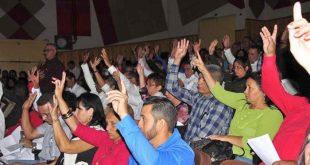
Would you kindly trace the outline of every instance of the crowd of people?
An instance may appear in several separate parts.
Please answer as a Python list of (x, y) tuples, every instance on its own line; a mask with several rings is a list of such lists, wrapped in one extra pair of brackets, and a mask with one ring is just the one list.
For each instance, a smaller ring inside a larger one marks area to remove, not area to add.
[[(15, 70), (2, 70), (1, 75), (0, 96), (8, 103), (15, 103), (6, 117), (0, 110), (0, 139), (11, 134), (14, 129), (21, 125), (24, 135), (19, 143), (26, 148), (38, 151), (35, 160), (9, 160), (9, 163), (20, 164), (112, 164), (146, 164), (155, 165), (168, 164), (189, 165), (199, 163), (195, 159), (195, 154), (202, 151), (210, 141), (222, 141), (231, 145), (231, 151), (235, 156), (229, 160), (223, 160), (220, 164), (258, 164), (262, 162), (248, 144), (249, 139), (268, 134), (271, 139), (280, 158), (274, 165), (310, 164), (310, 105), (308, 92), (298, 81), (305, 81), (290, 76), (292, 69), (307, 78), (310, 72), (310, 24), (302, 17), (300, 2), (294, 4), (293, 19), (278, 41), (278, 26), (274, 26), (272, 32), (264, 26), (260, 32), (260, 40), (254, 40), (246, 36), (241, 42), (232, 43), (228, 35), (224, 35), (221, 46), (216, 38), (207, 49), (203, 48), (200, 41), (192, 42), (186, 39), (172, 40), (170, 53), (160, 52), (159, 45), (138, 45), (133, 50), (136, 59), (128, 59), (120, 54), (115, 61), (111, 61), (111, 56), (103, 47), (100, 58), (88, 54), (84, 55), (80, 65), (76, 65), (74, 61), (69, 61), (65, 67), (58, 59), (56, 45), (48, 44), (44, 48), (45, 62), (26, 72), (20, 72), (18, 77)], [(212, 154), (205, 157), (209, 164), (214, 163)], [(295, 61), (284, 61), (288, 56), (295, 57)], [(43, 143), (37, 144), (35, 140), (43, 137)]]

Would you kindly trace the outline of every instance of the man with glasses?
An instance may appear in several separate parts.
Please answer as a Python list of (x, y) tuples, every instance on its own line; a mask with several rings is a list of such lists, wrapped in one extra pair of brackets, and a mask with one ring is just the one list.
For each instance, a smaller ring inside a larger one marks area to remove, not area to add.
[(53, 77), (60, 79), (61, 79), (62, 75), (62, 73), (65, 69), (64, 66), (57, 57), (57, 50), (55, 45), (51, 43), (47, 43), (45, 47), (43, 53), (44, 53), (45, 61), (42, 65), (38, 67), (39, 72), (40, 76), (40, 81), (39, 83), (41, 92), (44, 94), (45, 93), (53, 92), (54, 90), (54, 86), (51, 82)]

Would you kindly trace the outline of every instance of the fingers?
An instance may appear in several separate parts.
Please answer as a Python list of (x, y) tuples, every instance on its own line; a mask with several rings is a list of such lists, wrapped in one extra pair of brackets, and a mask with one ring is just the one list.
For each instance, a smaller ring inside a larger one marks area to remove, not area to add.
[(278, 28), (276, 23), (274, 26), (274, 29), (272, 34), (272, 38), (275, 42), (276, 39)]
[(303, 36), (306, 35), (308, 36), (310, 33), (310, 24), (306, 23), (308, 24), (300, 28), (296, 29), (296, 32), (294, 36), (298, 38)]
[(66, 72), (63, 72), (62, 75), (62, 79), (60, 85), (63, 86), (64, 86), (66, 79)]
[(302, 19), (301, 6), (300, 2), (296, 2), (294, 5), (293, 10), (293, 15), (294, 21), (298, 21)]

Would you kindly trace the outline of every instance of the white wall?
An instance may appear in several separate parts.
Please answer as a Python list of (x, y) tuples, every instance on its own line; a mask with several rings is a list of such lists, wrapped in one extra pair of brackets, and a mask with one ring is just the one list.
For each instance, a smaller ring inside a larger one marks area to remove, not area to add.
[[(154, 34), (118, 43), (119, 44), (152, 40), (168, 38), (172, 38), (180, 36), (193, 35), (198, 34), (198, 27), (199, 21), (206, 18), (210, 18), (217, 14), (217, 17), (232, 15), (236, 15), (236, 29), (244, 29), (245, 23), (246, 18), (256, 19), (248, 6), (248, 1), (250, 0), (245, 0), (246, 7), (242, 10), (230, 4), (227, 4), (183, 26), (181, 23), (177, 2), (177, 0), (162, 0), (164, 11), (166, 16), (166, 20), (168, 27), (168, 31), (161, 32)], [(43, 0), (46, 4), (35, 16), (46, 26), (46, 30), (36, 39), (39, 40), (46, 40), (53, 43), (55, 34), (57, 34), (56, 13), (56, 1), (48, 0)], [(101, 38), (101, 34), (99, 28), (92, 0), (90, 0), (91, 4), (91, 32), (92, 32), (90, 37), (78, 37), (78, 42), (74, 45), (74, 49), (79, 49), (97, 47), (103, 46), (103, 42)], [(258, 19), (265, 20), (278, 18), (292, 15), (292, 7), (289, 7), (276, 10), (271, 9), (266, 3), (265, 8), (261, 15), (260, 15)], [(303, 12), (310, 12), (310, 2), (302, 3)], [(0, 17), (4, 14), (3, 11), (0, 11)], [(0, 39), (4, 38), (0, 33)]]

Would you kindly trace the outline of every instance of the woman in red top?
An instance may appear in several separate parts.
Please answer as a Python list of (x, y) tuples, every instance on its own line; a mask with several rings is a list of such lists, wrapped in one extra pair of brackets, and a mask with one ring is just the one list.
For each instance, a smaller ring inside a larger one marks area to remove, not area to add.
[(59, 108), (63, 117), (73, 133), (74, 134), (86, 142), (97, 147), (98, 148), (93, 158), (92, 163), (96, 165), (102, 164), (109, 165), (121, 165), (128, 164), (128, 160), (130, 155), (125, 143), (117, 131), (116, 126), (115, 126), (119, 120), (115, 115), (111, 109), (108, 109), (106, 113), (106, 131), (95, 130), (95, 129), (83, 125), (79, 123), (76, 118), (69, 109), (62, 97), (62, 93), (64, 88), (66, 74), (64, 72), (61, 81), (56, 79), (53, 83), (55, 84), (55, 93)]

